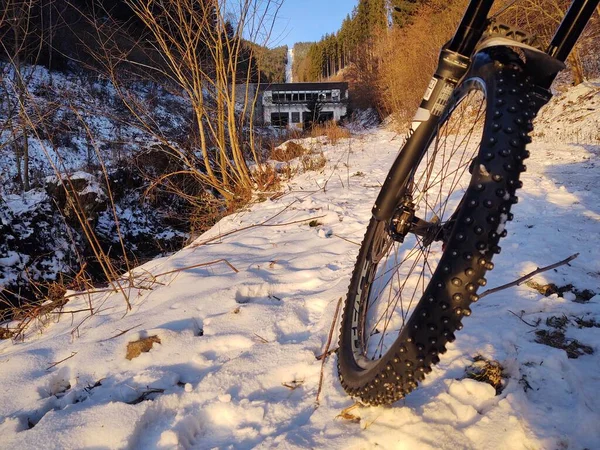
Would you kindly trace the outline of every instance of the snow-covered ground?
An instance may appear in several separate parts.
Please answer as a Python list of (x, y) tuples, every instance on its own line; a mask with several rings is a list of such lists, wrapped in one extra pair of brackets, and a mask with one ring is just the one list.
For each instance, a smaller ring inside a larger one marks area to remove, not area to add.
[[(473, 315), (419, 390), (391, 407), (357, 407), (340, 416), (354, 402), (345, 395), (337, 378), (334, 355), (326, 360), (320, 403), (316, 401), (323, 354), (339, 297), (343, 298), (375, 196), (400, 145), (400, 137), (381, 129), (322, 147), (329, 162), (322, 171), (302, 174), (289, 183), (284, 196), (256, 204), (226, 218), (190, 246), (169, 257), (150, 262), (135, 271), (138, 289), (128, 291), (133, 309), (127, 315), (122, 294), (99, 294), (73, 299), (42, 328), (32, 328), (23, 342), (0, 341), (0, 449), (88, 448), (313, 448), (592, 449), (600, 447), (600, 294), (584, 302), (575, 294), (586, 289), (600, 293), (600, 146), (593, 144), (576, 144), (542, 141), (532, 144), (520, 198), (495, 268), (488, 276), (488, 287), (504, 284), (538, 267), (581, 253), (572, 263), (533, 278), (540, 284), (574, 285), (567, 293), (546, 297), (524, 284), (486, 297), (473, 306)], [(490, 385), (464, 378), (465, 370), (477, 355), (498, 360), (505, 367), (505, 387), (498, 396)], [(571, 360), (565, 351), (536, 342), (536, 331), (561, 331), (594, 351)], [(152, 349), (131, 360), (126, 359), (128, 342), (156, 335)], [(84, 311), (92, 303), (94, 316)]]

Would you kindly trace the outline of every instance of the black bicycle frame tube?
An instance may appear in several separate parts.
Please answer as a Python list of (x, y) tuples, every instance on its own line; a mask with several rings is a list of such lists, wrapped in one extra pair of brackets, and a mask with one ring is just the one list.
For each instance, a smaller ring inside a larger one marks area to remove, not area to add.
[(547, 51), (549, 55), (563, 62), (566, 60), (591, 17), (594, 11), (599, 4), (600, 0), (574, 0), (555, 34)]
[(494, 0), (472, 0), (468, 6), (464, 16), (455, 34), (448, 47), (448, 49), (464, 56), (471, 56), (487, 25), (488, 19), (488, 15), (494, 3)]
[(375, 218), (382, 221), (390, 219), (405, 191), (405, 183), (411, 172), (421, 159), (432, 138), (441, 116), (457, 84), (469, 67), (470, 58), (444, 48), (441, 53), (438, 66), (411, 126), (410, 135), (394, 163), (386, 179), (372, 211)]

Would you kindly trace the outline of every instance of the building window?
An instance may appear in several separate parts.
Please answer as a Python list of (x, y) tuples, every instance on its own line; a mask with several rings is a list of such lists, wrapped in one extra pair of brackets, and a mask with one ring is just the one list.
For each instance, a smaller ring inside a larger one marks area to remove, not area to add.
[(331, 111), (321, 111), (320, 115), (319, 116), (319, 122), (321, 123), (334, 120), (334, 113)]
[(298, 112), (292, 112), (292, 123), (295, 124), (300, 123), (300, 113)]
[(271, 125), (277, 127), (286, 127), (289, 123), (289, 113), (272, 113), (271, 116)]

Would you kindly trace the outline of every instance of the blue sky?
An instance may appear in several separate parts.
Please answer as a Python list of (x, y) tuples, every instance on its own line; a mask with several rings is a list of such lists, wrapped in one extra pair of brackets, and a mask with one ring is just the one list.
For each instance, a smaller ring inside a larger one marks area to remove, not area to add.
[(325, 34), (337, 31), (346, 15), (350, 13), (357, 4), (359, 0), (285, 0), (279, 14), (269, 46), (287, 45), (292, 47), (295, 42), (319, 40)]

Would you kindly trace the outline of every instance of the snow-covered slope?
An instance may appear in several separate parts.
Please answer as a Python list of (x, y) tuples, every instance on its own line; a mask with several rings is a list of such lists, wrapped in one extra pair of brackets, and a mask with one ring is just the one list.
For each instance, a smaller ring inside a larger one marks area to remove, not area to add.
[[(597, 238), (600, 219), (600, 147), (590, 144), (533, 143), (514, 220), (488, 279), (490, 287), (509, 282), (538, 267), (581, 253), (571, 264), (535, 277), (539, 284), (574, 285), (563, 294), (546, 297), (526, 285), (492, 294), (473, 306), (473, 313), (438, 366), (418, 390), (392, 407), (357, 407), (340, 417), (343, 410), (353, 405), (338, 383), (334, 355), (326, 360), (320, 404), (315, 403), (322, 363), (316, 358), (323, 353), (338, 300), (343, 297), (374, 199), (401, 142), (393, 133), (379, 130), (323, 147), (329, 164), (320, 172), (309, 172), (295, 178), (283, 196), (257, 204), (224, 219), (191, 246), (167, 258), (153, 261), (135, 271), (137, 288), (127, 291), (133, 308), (127, 315), (122, 294), (98, 294), (73, 299), (42, 328), (32, 328), (24, 342), (0, 342), (0, 448), (38, 449), (51, 448), (359, 448), (594, 449), (600, 441), (600, 324), (600, 295), (584, 300), (582, 290), (600, 293), (600, 243)], [(504, 391), (497, 396), (492, 386), (464, 378), (465, 370), (477, 355), (502, 362), (506, 376)], [(594, 351), (571, 360), (565, 351), (535, 342), (544, 331), (559, 332)], [(133, 360), (126, 359), (127, 343), (152, 335), (161, 341)], [(92, 304), (94, 316), (84, 311)]]
[(536, 138), (547, 141), (555, 141), (579, 143), (600, 143), (600, 79), (586, 81), (561, 93), (558, 93), (544, 109), (540, 117), (536, 122), (536, 128), (533, 134)]

